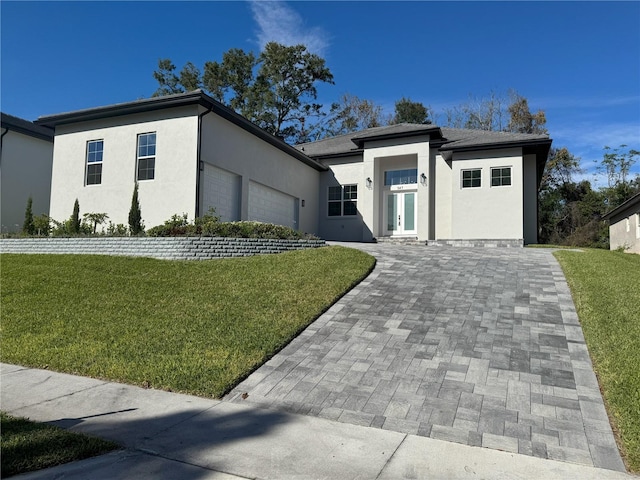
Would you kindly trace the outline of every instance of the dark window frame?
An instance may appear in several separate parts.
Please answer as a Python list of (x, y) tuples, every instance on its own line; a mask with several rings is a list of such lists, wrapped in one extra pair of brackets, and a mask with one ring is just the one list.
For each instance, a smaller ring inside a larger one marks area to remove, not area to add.
[(508, 186), (512, 186), (512, 167), (491, 167), (491, 187)]
[(472, 169), (465, 169), (461, 171), (461, 188), (465, 189), (468, 188), (482, 188), (482, 168), (474, 168)]
[(85, 186), (94, 185), (101, 185), (102, 173), (104, 157), (104, 139), (88, 140), (86, 144), (85, 169)]
[(358, 184), (344, 184), (346, 185), (333, 186), (329, 186), (327, 192), (327, 217), (345, 217), (356, 216), (358, 212), (357, 208)]
[[(137, 134), (136, 153), (136, 180), (140, 181), (155, 180), (155, 167), (157, 140), (157, 132), (149, 132), (145, 133)], [(153, 137), (153, 142), (148, 141)]]

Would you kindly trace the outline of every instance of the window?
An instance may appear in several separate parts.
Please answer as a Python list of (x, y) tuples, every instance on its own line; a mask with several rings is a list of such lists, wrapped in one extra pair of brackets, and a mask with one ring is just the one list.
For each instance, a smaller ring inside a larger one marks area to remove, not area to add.
[(462, 188), (473, 188), (481, 186), (481, 169), (475, 169), (471, 170), (462, 170)]
[(154, 179), (155, 173), (156, 136), (156, 132), (152, 133), (142, 134), (138, 135), (137, 160), (137, 180), (150, 180)]
[(92, 185), (101, 184), (101, 180), (103, 157), (104, 140), (93, 140), (87, 142), (86, 163), (86, 185)]
[(640, 239), (640, 213), (636, 213), (635, 215), (636, 225), (636, 238), (639, 239)]
[(417, 169), (406, 169), (404, 170), (386, 171), (384, 175), (384, 185), (387, 186), (399, 185), (412, 184), (417, 184)]
[(491, 187), (498, 186), (511, 186), (511, 167), (502, 167), (500, 168), (491, 168)]
[(630, 217), (627, 217), (625, 220), (625, 228), (627, 233), (631, 232), (630, 231)]
[(331, 186), (328, 190), (328, 216), (350, 216), (357, 215), (357, 185), (345, 185), (343, 186)]

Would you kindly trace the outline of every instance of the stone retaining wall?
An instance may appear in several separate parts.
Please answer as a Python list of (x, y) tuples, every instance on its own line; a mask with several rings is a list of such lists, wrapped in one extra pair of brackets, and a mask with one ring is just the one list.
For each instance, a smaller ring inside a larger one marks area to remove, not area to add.
[(201, 237), (91, 237), (57, 238), (36, 238), (0, 239), (0, 253), (91, 254), (147, 257), (176, 260), (198, 260), (229, 257), (242, 257), (263, 254), (283, 253), (287, 251), (321, 247), (326, 245), (325, 240), (297, 240)]

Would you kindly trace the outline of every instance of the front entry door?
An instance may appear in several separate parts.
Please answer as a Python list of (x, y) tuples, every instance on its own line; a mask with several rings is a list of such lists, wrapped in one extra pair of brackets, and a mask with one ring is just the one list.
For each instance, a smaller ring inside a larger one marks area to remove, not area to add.
[(385, 223), (386, 235), (415, 235), (417, 232), (416, 219), (416, 192), (398, 192), (390, 191), (385, 193)]

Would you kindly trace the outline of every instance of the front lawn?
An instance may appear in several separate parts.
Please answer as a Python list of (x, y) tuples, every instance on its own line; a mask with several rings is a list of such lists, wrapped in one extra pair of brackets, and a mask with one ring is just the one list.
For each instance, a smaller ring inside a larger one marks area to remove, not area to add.
[(584, 252), (559, 251), (554, 254), (561, 264), (571, 289), (587, 344), (609, 413), (618, 432), (629, 469), (634, 472), (640, 472), (640, 255), (585, 248)]
[(103, 454), (107, 452), (118, 448), (118, 445), (112, 442), (80, 434), (69, 432), (55, 426), (31, 422), (27, 419), (14, 417), (0, 411), (0, 428), (1, 458), (0, 476), (5, 477), (18, 474), (50, 467)]
[(220, 397), (285, 345), (337, 299), (369, 273), (375, 262), (374, 258), (360, 251), (336, 246), (272, 255), (205, 261), (167, 261), (143, 258), (75, 255), (1, 255), (2, 342), (1, 361), (209, 397)]

